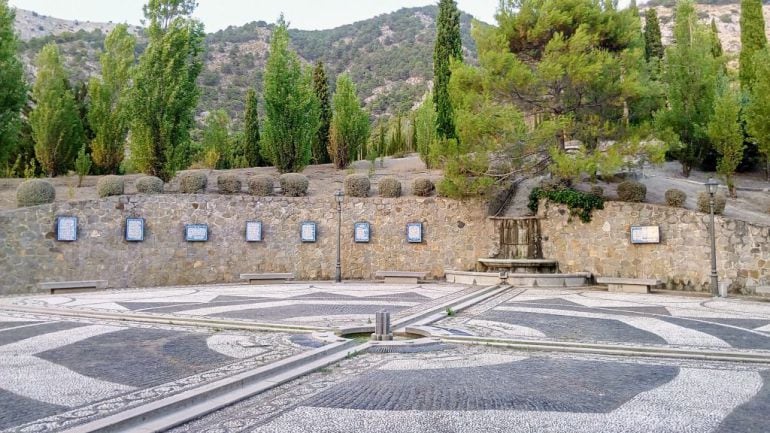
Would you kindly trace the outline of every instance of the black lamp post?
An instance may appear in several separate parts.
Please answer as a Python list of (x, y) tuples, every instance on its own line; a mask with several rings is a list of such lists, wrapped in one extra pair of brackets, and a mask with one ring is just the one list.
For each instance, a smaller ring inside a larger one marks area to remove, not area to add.
[(335, 283), (341, 283), (341, 220), (342, 204), (344, 195), (342, 191), (339, 190), (334, 194), (337, 205), (338, 217), (337, 244), (336, 264), (335, 275)]
[(715, 205), (715, 195), (720, 184), (712, 178), (709, 178), (705, 184), (708, 190), (709, 196), (710, 220), (710, 233), (711, 255), (711, 291), (714, 296), (719, 296), (717, 268), (716, 263), (715, 227), (715, 219), (714, 215)]

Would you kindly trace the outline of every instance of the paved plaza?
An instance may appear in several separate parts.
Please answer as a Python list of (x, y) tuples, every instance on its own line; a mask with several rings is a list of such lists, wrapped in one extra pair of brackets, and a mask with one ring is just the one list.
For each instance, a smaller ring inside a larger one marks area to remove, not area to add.
[[(97, 431), (92, 425), (167, 401), (182, 398), (231, 379), (273, 369), (280, 375), (298, 367), (303, 373), (259, 382), (268, 384), (242, 398), (204, 410), (168, 427), (175, 432), (624, 432), (770, 432), (770, 302), (665, 294), (619, 294), (596, 290), (499, 287), (484, 288), (449, 284), (389, 285), (378, 283), (296, 283), (263, 286), (233, 285), (147, 289), (0, 298), (0, 432)], [(368, 342), (363, 331), (345, 340), (332, 334), (372, 328), (375, 311), (390, 310), (395, 331), (418, 332), (429, 337), (379, 344)], [(116, 431), (141, 431), (134, 425)], [(338, 347), (335, 359), (324, 361)], [(170, 409), (164, 416), (182, 416)]]

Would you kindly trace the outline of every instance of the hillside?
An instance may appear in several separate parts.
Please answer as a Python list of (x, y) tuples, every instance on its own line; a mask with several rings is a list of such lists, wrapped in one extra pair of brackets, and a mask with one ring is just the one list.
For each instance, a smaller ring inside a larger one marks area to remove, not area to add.
[[(438, 11), (436, 5), (417, 8), (405, 8), (398, 11), (329, 30), (315, 31), (290, 30), (292, 44), (304, 62), (311, 64), (321, 59), (327, 66), (327, 74), (333, 77), (342, 72), (349, 72), (358, 87), (359, 95), (375, 115), (390, 114), (408, 110), (421, 100), (432, 84), (432, 51), (435, 38), (435, 21)], [(202, 94), (199, 114), (223, 107), (236, 119), (242, 115), (247, 87), (254, 85), (261, 92), (262, 73), (266, 59), (272, 26), (262, 20), (237, 27), (231, 27), (207, 36), (205, 68), (199, 80)], [(20, 9), (17, 14), (17, 28), (23, 40), (22, 54), (31, 78), (34, 74), (34, 60), (41, 47), (53, 40), (59, 44), (73, 80), (81, 81), (98, 72), (98, 54), (102, 47), (106, 32), (114, 26), (110, 24), (74, 22), (45, 17)], [(472, 16), (462, 13), (461, 28), (466, 59), (475, 63), (476, 49), (470, 34)], [(136, 52), (144, 50), (145, 42), (141, 40)]]

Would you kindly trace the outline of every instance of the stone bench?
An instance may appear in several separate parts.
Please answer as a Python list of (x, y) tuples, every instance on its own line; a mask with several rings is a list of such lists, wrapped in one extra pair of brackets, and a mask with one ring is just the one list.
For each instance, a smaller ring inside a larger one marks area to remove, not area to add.
[(293, 279), (294, 277), (293, 273), (252, 273), (248, 274), (240, 274), (240, 279), (248, 281), (249, 284), (278, 284), (286, 282)]
[(597, 277), (595, 281), (599, 284), (607, 284), (609, 292), (634, 293), (649, 293), (651, 288), (655, 288), (661, 284), (660, 280), (654, 279), (620, 278), (614, 277)]
[(39, 283), (40, 288), (47, 291), (51, 294), (54, 294), (64, 292), (72, 293), (92, 291), (106, 289), (108, 285), (108, 280), (89, 280), (85, 281), (74, 281), (52, 282)]
[(416, 284), (420, 281), (418, 280), (425, 279), (429, 272), (392, 271), (377, 271), (374, 277), (378, 279), (383, 278), (385, 283), (400, 284)]

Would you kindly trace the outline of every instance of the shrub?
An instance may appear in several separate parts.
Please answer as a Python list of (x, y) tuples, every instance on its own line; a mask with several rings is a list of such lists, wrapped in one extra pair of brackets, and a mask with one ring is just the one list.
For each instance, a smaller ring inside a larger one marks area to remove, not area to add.
[(223, 194), (233, 194), (241, 192), (242, 187), (242, 183), (240, 178), (233, 174), (222, 174), (217, 177), (217, 184), (219, 192)]
[(536, 213), (538, 209), (540, 199), (544, 198), (557, 203), (566, 204), (570, 210), (572, 215), (578, 215), (583, 222), (590, 222), (593, 209), (604, 209), (604, 200), (599, 196), (588, 194), (572, 189), (563, 189), (554, 191), (536, 187), (530, 193), (528, 206), (531, 211)]
[(33, 206), (50, 203), (54, 202), (56, 194), (55, 189), (51, 183), (47, 181), (38, 179), (33, 179), (22, 182), (17, 189), (17, 205), (20, 207)]
[(400, 181), (394, 177), (388, 176), (389, 177), (384, 177), (379, 181), (378, 186), (379, 194), (381, 197), (392, 198), (400, 197), (402, 193), (402, 186)]
[[(710, 213), (710, 203), (709, 205), (710, 194), (707, 192), (701, 192), (698, 196), (697, 202), (698, 210), (704, 213)], [(726, 194), (717, 193), (714, 198), (715, 203), (714, 206), (714, 213), (718, 215), (723, 214), (726, 206)]]
[(617, 188), (617, 193), (618, 197), (621, 201), (632, 202), (644, 202), (646, 197), (647, 189), (645, 185), (639, 182), (632, 180), (627, 180), (620, 183)]
[(344, 189), (345, 195), (352, 197), (367, 197), (369, 193), (371, 186), (369, 178), (365, 175), (361, 174), (352, 174), (345, 177), (344, 182)]
[(685, 202), (687, 197), (686, 193), (678, 189), (670, 189), (665, 192), (665, 201), (668, 206), (675, 207), (684, 207)]
[(111, 175), (100, 178), (97, 184), (97, 193), (100, 198), (111, 196), (116, 196), (124, 194), (124, 181), (121, 176)]
[(274, 179), (272, 176), (262, 175), (256, 175), (258, 176), (253, 176), (248, 179), (248, 189), (250, 194), (257, 196), (269, 196), (273, 194), (274, 188)]
[(309, 186), (309, 181), (306, 176), (296, 173), (287, 173), (280, 176), (279, 181), (284, 196), (296, 197), (305, 196), (307, 193)]
[(590, 190), (590, 194), (591, 194), (598, 197), (603, 197), (604, 195), (604, 188), (598, 185), (593, 185)]
[(569, 188), (571, 187), (571, 181), (569, 178), (553, 177), (554, 178), (544, 179), (541, 183), (541, 188), (546, 191), (556, 191)]
[(414, 195), (422, 197), (426, 197), (431, 195), (435, 189), (434, 183), (428, 178), (421, 177), (414, 179), (412, 187), (412, 191)]
[(144, 176), (137, 179), (135, 183), (135, 188), (139, 193), (148, 194), (159, 194), (163, 192), (164, 186), (164, 182), (160, 178), (153, 176)]
[(186, 173), (180, 176), (179, 181), (179, 191), (182, 193), (194, 193), (205, 192), (208, 180), (206, 174), (202, 172), (189, 172), (191, 173)]

